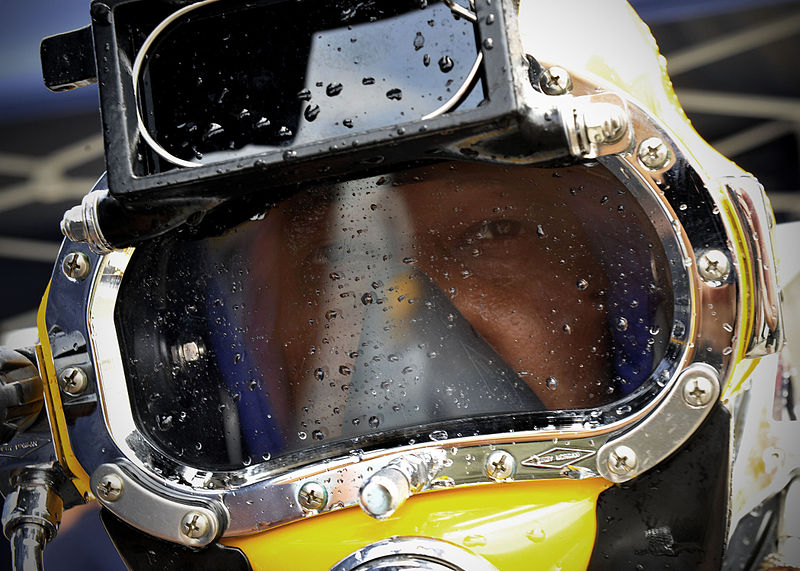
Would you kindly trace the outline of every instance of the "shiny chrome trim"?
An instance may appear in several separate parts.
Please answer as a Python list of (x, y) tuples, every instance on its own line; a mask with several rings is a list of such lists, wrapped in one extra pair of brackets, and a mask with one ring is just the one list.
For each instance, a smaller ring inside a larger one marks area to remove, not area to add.
[[(613, 439), (602, 447), (597, 454), (597, 470), (605, 478), (616, 483), (625, 482), (652, 468), (679, 448), (697, 429), (716, 403), (720, 393), (719, 377), (715, 369), (703, 363), (695, 363), (682, 370), (677, 383), (673, 384), (666, 398), (648, 418), (618, 438)], [(633, 451), (635, 460), (624, 470), (617, 469), (618, 460), (613, 453), (620, 447), (627, 447)], [(684, 397), (699, 391), (705, 392), (702, 404)], [(700, 380), (705, 380), (709, 386), (705, 389), (690, 386)]]
[[(103, 464), (94, 471), (91, 478), (91, 487), (101, 504), (131, 525), (151, 535), (173, 542), (194, 547), (200, 547), (211, 543), (225, 526), (226, 514), (224, 507), (220, 502), (201, 498), (181, 496), (173, 492), (167, 497), (162, 493), (158, 493), (141, 484), (135, 476), (135, 470), (127, 462), (119, 464)], [(116, 477), (120, 483), (119, 492), (110, 499), (97, 487), (102, 485), (103, 478)], [(193, 533), (186, 529), (184, 521), (188, 514), (195, 520)]]
[(752, 329), (747, 340), (746, 356), (750, 358), (760, 357), (780, 351), (784, 343), (783, 320), (776, 262), (772, 244), (774, 236), (774, 221), (763, 186), (754, 177), (742, 176), (722, 180), (731, 198), (740, 223), (746, 230), (746, 247), (748, 248), (749, 268), (753, 280), (752, 313)]
[(395, 568), (392, 564), (406, 564), (399, 568), (412, 568), (430, 571), (450, 570), (455, 571), (498, 571), (495, 567), (485, 559), (463, 547), (441, 540), (422, 537), (394, 537), (373, 543), (354, 552), (333, 566), (329, 571), (378, 571), (389, 568)]

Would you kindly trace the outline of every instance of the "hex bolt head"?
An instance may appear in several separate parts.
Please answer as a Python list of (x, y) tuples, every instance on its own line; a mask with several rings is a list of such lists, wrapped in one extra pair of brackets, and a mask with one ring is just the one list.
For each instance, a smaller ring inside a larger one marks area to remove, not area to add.
[(669, 148), (663, 140), (657, 137), (652, 137), (645, 140), (639, 145), (638, 152), (639, 159), (644, 166), (650, 169), (655, 170), (662, 168), (669, 162), (671, 154)]
[(87, 278), (91, 269), (91, 263), (87, 255), (82, 252), (70, 252), (64, 259), (62, 263), (62, 270), (65, 276), (74, 282), (81, 281)]
[(98, 497), (106, 501), (112, 502), (117, 500), (122, 495), (124, 486), (122, 479), (117, 474), (109, 473), (100, 478), (96, 490)]
[(195, 511), (190, 511), (185, 514), (181, 521), (181, 533), (186, 537), (190, 539), (201, 539), (209, 532), (210, 524), (208, 517), (203, 513)]
[(562, 95), (567, 93), (573, 89), (572, 81), (568, 72), (564, 69), (556, 65), (545, 70), (540, 77), (539, 84), (544, 93), (548, 95)]
[(509, 453), (503, 450), (495, 450), (486, 458), (485, 469), (486, 475), (491, 479), (497, 481), (507, 480), (513, 476), (515, 472), (516, 464), (515, 458)]
[(625, 445), (621, 445), (614, 448), (607, 461), (610, 471), (618, 475), (627, 475), (635, 469), (637, 464), (637, 459), (636, 454), (633, 449)]
[(81, 369), (77, 367), (67, 367), (59, 374), (59, 383), (63, 391), (71, 395), (79, 395), (85, 390), (88, 384), (88, 379), (86, 373)]
[(318, 510), (324, 508), (327, 503), (327, 491), (325, 487), (319, 483), (313, 482), (306, 482), (300, 489), (298, 493), (298, 502), (305, 510)]
[(698, 271), (702, 279), (711, 285), (719, 285), (729, 276), (731, 264), (727, 256), (721, 250), (712, 249), (706, 251), (701, 254), (698, 260)]
[(684, 382), (683, 389), (683, 397), (687, 404), (694, 407), (703, 407), (710, 404), (714, 392), (714, 388), (710, 380), (704, 376), (698, 375), (692, 375)]

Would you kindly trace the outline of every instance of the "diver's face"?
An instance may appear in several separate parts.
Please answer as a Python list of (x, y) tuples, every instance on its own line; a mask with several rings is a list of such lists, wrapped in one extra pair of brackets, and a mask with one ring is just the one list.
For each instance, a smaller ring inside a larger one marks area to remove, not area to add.
[[(548, 410), (599, 406), (617, 396), (610, 394), (610, 345), (608, 315), (604, 308), (607, 279), (592, 253), (575, 211), (576, 194), (591, 193), (597, 206), (620, 185), (602, 170), (587, 179), (586, 171), (561, 170), (556, 180), (550, 170), (501, 168), (465, 163), (430, 165), (391, 179), (377, 177), (368, 183), (347, 185), (322, 193), (297, 195), (266, 216), (263, 233), (281, 233), (268, 241), (287, 245), (284, 251), (266, 253), (283, 270), (263, 273), (275, 305), (293, 407), (323, 425), (342, 411), (354, 372), (371, 360), (400, 358), (389, 349), (381, 353), (366, 333), (393, 335), (434, 359), (437, 339), (425, 338), (431, 326), (415, 325), (415, 335), (397, 333), (398, 324), (418, 321), (414, 308), (430, 304), (437, 295), (445, 297), (452, 308), (439, 317), (446, 322), (466, 322), (532, 390)], [(394, 379), (374, 379), (373, 391)], [(425, 284), (427, 277), (434, 285), (435, 294)]]

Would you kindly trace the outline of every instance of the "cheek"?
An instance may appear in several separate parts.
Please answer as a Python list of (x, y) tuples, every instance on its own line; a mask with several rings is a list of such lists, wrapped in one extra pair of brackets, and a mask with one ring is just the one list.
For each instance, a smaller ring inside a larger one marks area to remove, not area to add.
[(605, 389), (610, 379), (610, 341), (606, 312), (602, 310), (603, 295), (607, 282), (597, 264), (580, 249), (571, 246), (547, 245), (528, 239), (490, 241), (479, 246), (480, 252), (476, 255), (443, 257), (441, 262), (424, 268), (444, 291), (449, 292), (456, 307), (481, 335), (529, 384), (549, 409), (597, 406), (609, 399)]

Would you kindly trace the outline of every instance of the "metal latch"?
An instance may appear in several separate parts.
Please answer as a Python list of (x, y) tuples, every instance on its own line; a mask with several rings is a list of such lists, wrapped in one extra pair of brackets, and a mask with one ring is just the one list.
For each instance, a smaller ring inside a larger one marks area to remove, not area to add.
[(65, 91), (92, 84), (97, 82), (97, 76), (91, 25), (79, 29), (45, 38), (41, 41), (40, 52), (44, 83), (49, 90), (56, 92)]

